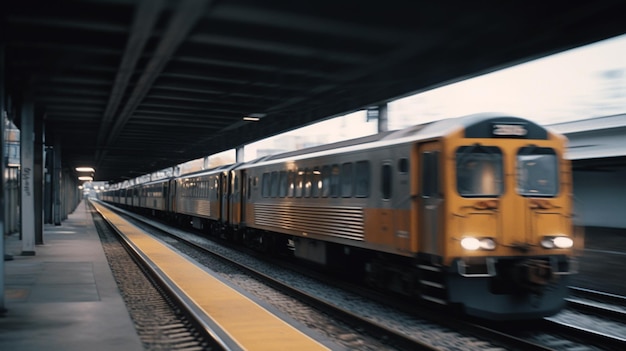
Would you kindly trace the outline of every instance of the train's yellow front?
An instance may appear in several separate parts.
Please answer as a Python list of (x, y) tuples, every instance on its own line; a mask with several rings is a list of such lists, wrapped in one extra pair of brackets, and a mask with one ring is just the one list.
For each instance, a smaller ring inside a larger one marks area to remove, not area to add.
[(462, 306), (466, 313), (491, 319), (514, 319), (533, 318), (554, 314), (563, 307), (568, 290), (568, 276), (576, 271), (574, 250), (582, 244), (582, 238), (575, 236), (573, 222), (573, 194), (570, 162), (564, 159), (566, 139), (529, 121), (510, 117), (481, 117), (467, 118), (439, 138), (416, 144), (414, 153), (417, 178), (413, 181), (412, 231), (415, 235), (420, 268), (419, 287), (421, 296), (431, 301)]

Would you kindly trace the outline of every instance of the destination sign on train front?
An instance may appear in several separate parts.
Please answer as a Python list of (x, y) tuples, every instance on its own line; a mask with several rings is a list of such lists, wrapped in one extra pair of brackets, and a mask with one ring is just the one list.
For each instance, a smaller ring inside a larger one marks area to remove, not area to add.
[(494, 123), (493, 125), (492, 134), (495, 136), (521, 137), (527, 136), (528, 132), (525, 126), (526, 125), (518, 124)]

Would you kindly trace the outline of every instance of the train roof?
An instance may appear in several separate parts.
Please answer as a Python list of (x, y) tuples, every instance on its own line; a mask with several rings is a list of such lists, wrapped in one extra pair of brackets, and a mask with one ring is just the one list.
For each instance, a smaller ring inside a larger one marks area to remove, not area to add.
[(242, 164), (243, 163), (230, 163), (232, 164), (227, 164), (214, 167), (209, 169), (201, 170), (189, 173), (180, 174), (174, 177), (179, 179), (182, 178), (186, 178), (206, 175), (209, 174), (213, 174), (225, 171), (229, 171), (233, 169)]
[[(491, 131), (491, 121), (508, 121), (512, 123), (524, 123), (534, 135), (544, 139), (548, 133), (547, 129), (529, 120), (514, 116), (506, 113), (488, 112), (430, 122), (409, 127), (400, 130), (384, 132), (369, 136), (299, 150), (272, 155), (256, 162), (258, 165), (269, 164), (287, 159), (297, 160), (306, 157), (320, 157), (332, 153), (358, 151), (364, 149), (382, 147), (420, 140), (434, 139), (451, 133), (462, 128), (468, 130), (476, 137), (487, 130)], [(244, 162), (243, 167), (250, 165)]]
[(531, 121), (505, 113), (493, 112), (487, 112), (435, 121), (412, 126), (400, 130), (388, 131), (363, 137), (291, 151), (272, 155), (264, 156), (248, 162), (229, 164), (185, 174), (176, 175), (176, 178), (183, 178), (199, 176), (256, 165), (270, 164), (283, 161), (287, 159), (294, 160), (311, 157), (321, 157), (332, 153), (356, 151), (371, 148), (383, 147), (420, 140), (434, 139), (454, 132), (460, 129), (472, 130), (476, 134), (485, 133), (479, 131), (491, 128), (491, 123), (495, 121), (509, 121), (526, 124), (535, 135), (548, 134), (548, 129)]

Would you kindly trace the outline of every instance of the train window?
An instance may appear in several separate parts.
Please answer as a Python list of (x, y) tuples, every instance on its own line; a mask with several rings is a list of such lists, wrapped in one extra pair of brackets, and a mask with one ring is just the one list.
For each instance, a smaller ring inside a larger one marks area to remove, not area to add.
[(320, 170), (316, 167), (317, 168), (314, 168), (312, 172), (311, 187), (311, 196), (314, 197), (319, 197), (322, 190), (323, 185), (322, 180), (322, 175)]
[(322, 167), (321, 177), (322, 179), (321, 192), (321, 196), (323, 197), (327, 197), (330, 195), (331, 185), (330, 187), (331, 179), (331, 167), (327, 165)]
[(331, 174), (330, 189), (331, 187), (330, 194), (333, 197), (338, 197), (339, 195), (339, 183), (340, 171), (339, 166), (335, 164), (335, 165), (332, 166)]
[(390, 199), (392, 195), (392, 167), (388, 164), (383, 164), (381, 171), (381, 191), (383, 199)]
[(227, 175), (225, 173), (221, 175), (220, 179), (222, 186), (222, 194), (228, 194), (229, 192), (229, 184)]
[(267, 173), (263, 173), (262, 178), (262, 196), (265, 197), (269, 197), (270, 195), (270, 183), (271, 179), (270, 178), (270, 174), (266, 172)]
[(237, 173), (233, 172), (232, 173), (232, 181), (233, 181), (232, 185), (233, 193), (238, 193), (239, 191), (239, 178)]
[(478, 145), (459, 147), (456, 152), (457, 192), (464, 197), (497, 197), (503, 193), (503, 167), (502, 154), (500, 148)]
[(295, 180), (295, 197), (302, 197), (303, 191), (303, 185), (304, 171), (301, 170), (296, 173)]
[(407, 158), (400, 158), (398, 161), (398, 171), (402, 173), (407, 173), (409, 169), (409, 165), (408, 160)]
[(277, 171), (275, 171), (271, 173), (271, 185), (270, 196), (273, 197), (277, 197), (278, 195), (279, 175)]
[(252, 177), (248, 177), (248, 181), (247, 198), (249, 199), (251, 198), (252, 190), (252, 185), (253, 181)]
[(288, 171), (287, 178), (288, 176), (288, 182), (287, 195), (288, 197), (292, 197), (294, 196), (295, 180), (295, 175), (293, 171)]
[(287, 182), (287, 172), (285, 171), (280, 171), (279, 180), (279, 197), (285, 197), (287, 194), (287, 187), (288, 189)]
[(353, 192), (353, 166), (351, 162), (342, 164), (340, 181), (341, 179), (341, 197), (351, 197)]
[(311, 195), (312, 175), (311, 170), (307, 168), (305, 171), (304, 176), (304, 181), (303, 179), (304, 184), (303, 195), (305, 197), (310, 197)]
[(356, 163), (355, 178), (355, 196), (361, 198), (369, 196), (370, 169), (369, 162), (367, 161), (360, 161)]
[(439, 151), (433, 151), (431, 152), (424, 152), (422, 155), (422, 165), (421, 170), (422, 178), (421, 176), (422, 184), (422, 196), (426, 198), (433, 197), (440, 194), (439, 179), (440, 174), (439, 161)]
[(532, 146), (522, 148), (518, 151), (517, 158), (517, 192), (524, 196), (552, 197), (557, 195), (559, 190), (558, 173), (558, 162), (556, 154), (554, 150), (549, 148), (540, 148)]

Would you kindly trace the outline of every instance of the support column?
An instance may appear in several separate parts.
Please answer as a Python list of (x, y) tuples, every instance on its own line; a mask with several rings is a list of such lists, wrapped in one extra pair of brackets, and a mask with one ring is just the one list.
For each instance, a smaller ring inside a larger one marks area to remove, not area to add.
[(21, 124), (20, 142), (21, 148), (21, 221), (22, 255), (27, 256), (35, 255), (35, 205), (34, 166), (34, 110), (33, 103), (29, 95), (25, 95), (21, 107), (21, 114), (20, 118)]
[(1, 153), (0, 170), (0, 248), (2, 251), (2, 258), (0, 262), (0, 316), (3, 316), (6, 312), (4, 292), (5, 290), (5, 273), (4, 260), (10, 258), (6, 255), (4, 238), (5, 234), (4, 230), (5, 226), (4, 224), (5, 204), (5, 193), (4, 189), (6, 185), (4, 177), (5, 173), (4, 171), (6, 159), (5, 156), (5, 128), (6, 112), (7, 108), (5, 104), (4, 75), (5, 70), (4, 63), (4, 46), (0, 46), (0, 149)]
[(61, 201), (61, 221), (68, 219), (68, 214), (71, 212), (72, 194), (70, 174), (69, 170), (66, 168), (62, 169), (61, 182), (61, 191), (60, 195)]
[(61, 226), (61, 198), (60, 194), (61, 190), (61, 146), (57, 136), (55, 136), (55, 140), (53, 150), (53, 161), (52, 184), (52, 191), (53, 213), (53, 221), (54, 225)]
[(244, 147), (242, 146), (240, 146), (236, 148), (236, 162), (243, 162), (244, 160)]
[(36, 245), (44, 245), (43, 232), (43, 203), (44, 181), (43, 177), (44, 163), (44, 132), (43, 117), (43, 113), (40, 112), (35, 114), (37, 117), (34, 122), (34, 142), (33, 157), (34, 161), (33, 184), (34, 197), (35, 241)]
[(44, 201), (43, 199), (44, 207), (44, 223), (49, 224), (53, 224), (52, 217), (53, 209), (52, 194), (53, 182), (52, 184), (53, 162), (53, 151), (52, 147), (46, 147), (44, 153), (44, 194)]
[(388, 131), (388, 104), (385, 103), (378, 106), (378, 132), (384, 132)]

